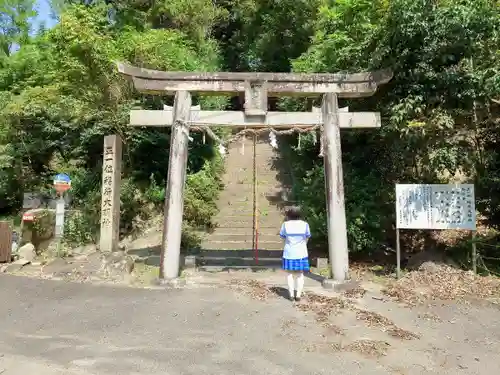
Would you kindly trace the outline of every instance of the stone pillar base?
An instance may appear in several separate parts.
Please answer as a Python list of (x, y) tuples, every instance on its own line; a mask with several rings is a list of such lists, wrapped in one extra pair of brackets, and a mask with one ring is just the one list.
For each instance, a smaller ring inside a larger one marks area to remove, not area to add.
[(322, 282), (322, 287), (326, 289), (332, 290), (339, 293), (343, 292), (347, 292), (355, 289), (359, 287), (360, 286), (360, 282), (351, 280), (349, 281), (343, 281), (339, 282), (332, 279), (324, 279)]
[(186, 286), (186, 280), (182, 278), (173, 278), (169, 279), (156, 279), (154, 282), (155, 285), (162, 286), (169, 288), (181, 288)]

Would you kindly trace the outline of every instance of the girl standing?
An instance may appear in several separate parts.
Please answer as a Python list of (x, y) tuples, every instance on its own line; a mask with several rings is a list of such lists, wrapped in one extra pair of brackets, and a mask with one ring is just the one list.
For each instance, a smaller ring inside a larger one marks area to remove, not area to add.
[(309, 265), (307, 243), (308, 239), (311, 237), (309, 224), (301, 219), (301, 213), (299, 207), (292, 207), (286, 211), (286, 221), (282, 224), (280, 232), (280, 237), (285, 240), (283, 253), (282, 268), (288, 273), (287, 280), (290, 300), (299, 301), (304, 287), (304, 271), (309, 271)]

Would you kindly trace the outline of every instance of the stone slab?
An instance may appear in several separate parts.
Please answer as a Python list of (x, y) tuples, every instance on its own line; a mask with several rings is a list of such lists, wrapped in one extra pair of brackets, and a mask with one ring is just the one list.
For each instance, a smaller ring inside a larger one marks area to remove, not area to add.
[(20, 271), (23, 267), (31, 263), (29, 261), (25, 259), (19, 259), (11, 263), (5, 268), (4, 272), (9, 273)]
[[(250, 117), (239, 111), (195, 111), (190, 113), (190, 117), (188, 121), (190, 125), (209, 126), (213, 125), (222, 126), (233, 126), (272, 127), (278, 128), (282, 127), (308, 127), (319, 125), (323, 122), (322, 117), (322, 113), (296, 112), (268, 112), (266, 116)], [(143, 110), (130, 110), (130, 125), (135, 126), (156, 126), (161, 127), (173, 125), (173, 111)], [(381, 126), (381, 122), (380, 113), (374, 112), (338, 112), (340, 128), (374, 128)]]
[(332, 290), (339, 293), (352, 291), (353, 290), (357, 288), (361, 285), (360, 282), (356, 281), (349, 281), (339, 282), (332, 279), (324, 279), (322, 282), (322, 287), (326, 289)]
[(320, 257), (316, 258), (316, 268), (321, 269), (323, 269), (328, 268), (329, 264), (328, 262), (328, 258), (323, 258)]
[(170, 288), (181, 288), (186, 286), (186, 279), (182, 278), (178, 277), (180, 278), (164, 279), (156, 279), (154, 283), (155, 285)]

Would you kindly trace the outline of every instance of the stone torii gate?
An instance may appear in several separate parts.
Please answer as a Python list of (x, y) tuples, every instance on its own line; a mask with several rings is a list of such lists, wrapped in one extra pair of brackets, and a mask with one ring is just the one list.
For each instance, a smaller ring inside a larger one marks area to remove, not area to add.
[[(339, 111), (337, 98), (355, 98), (373, 95), (379, 85), (386, 83), (393, 77), (390, 71), (352, 74), (304, 74), (282, 73), (240, 73), (222, 72), (216, 73), (168, 72), (145, 69), (118, 63), (118, 71), (130, 79), (138, 91), (152, 94), (175, 95), (173, 110), (154, 111), (144, 110), (132, 110), (130, 114), (130, 126), (172, 126), (172, 132), (166, 191), (164, 227), (161, 251), (160, 279), (166, 281), (178, 278), (183, 208), (183, 193), (186, 177), (189, 125), (204, 126), (261, 127), (277, 128), (306, 127), (322, 124), (328, 227), (328, 248), (333, 279), (340, 282), (348, 279), (348, 251), (340, 136), (340, 128), (380, 127), (380, 114), (371, 112), (350, 112)], [(244, 111), (191, 111), (191, 92), (220, 95), (232, 95), (244, 93), (245, 100)], [(310, 97), (323, 96), (321, 112), (268, 112), (268, 96), (298, 95)]]

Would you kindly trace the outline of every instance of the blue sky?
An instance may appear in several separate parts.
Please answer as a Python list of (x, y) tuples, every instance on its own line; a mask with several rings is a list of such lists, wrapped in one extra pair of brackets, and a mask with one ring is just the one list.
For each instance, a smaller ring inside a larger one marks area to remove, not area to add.
[(38, 15), (33, 21), (33, 27), (36, 31), (43, 22), (45, 24), (46, 28), (50, 28), (54, 26), (57, 22), (51, 16), (51, 10), (50, 5), (48, 0), (36, 0), (36, 8)]

